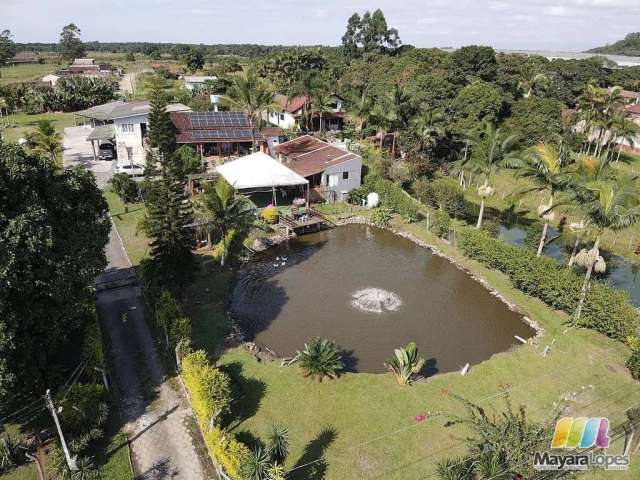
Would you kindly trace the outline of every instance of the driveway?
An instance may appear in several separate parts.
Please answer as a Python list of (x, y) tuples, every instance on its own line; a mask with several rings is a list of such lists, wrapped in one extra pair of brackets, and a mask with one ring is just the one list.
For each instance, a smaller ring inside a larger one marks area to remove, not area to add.
[(97, 280), (97, 302), (104, 330), (107, 334), (110, 347), (110, 364), (113, 379), (117, 383), (125, 431), (130, 441), (134, 469), (138, 479), (174, 479), (197, 480), (214, 477), (213, 468), (208, 457), (193, 414), (182, 394), (182, 390), (176, 380), (168, 377), (156, 350), (155, 343), (145, 319), (146, 309), (137, 278), (113, 225), (106, 251), (109, 266)]
[(106, 185), (112, 176), (115, 165), (115, 161), (108, 161), (94, 160), (91, 144), (86, 138), (92, 130), (92, 126), (77, 126), (64, 128), (63, 147), (63, 164), (65, 168), (79, 165), (93, 172), (96, 177), (98, 186), (102, 188)]

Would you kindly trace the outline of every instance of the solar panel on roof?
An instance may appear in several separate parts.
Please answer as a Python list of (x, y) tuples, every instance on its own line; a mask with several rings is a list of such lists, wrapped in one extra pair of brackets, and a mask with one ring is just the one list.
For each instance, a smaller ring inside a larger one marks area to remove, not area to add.
[(190, 115), (192, 129), (199, 129), (215, 127), (238, 127), (249, 126), (249, 122), (246, 115), (242, 112), (237, 112), (224, 111), (220, 112), (195, 112)]
[(235, 139), (246, 139), (250, 140), (252, 138), (251, 131), (247, 130), (196, 130), (192, 132), (192, 134), (194, 139), (197, 140), (216, 139), (214, 140)]

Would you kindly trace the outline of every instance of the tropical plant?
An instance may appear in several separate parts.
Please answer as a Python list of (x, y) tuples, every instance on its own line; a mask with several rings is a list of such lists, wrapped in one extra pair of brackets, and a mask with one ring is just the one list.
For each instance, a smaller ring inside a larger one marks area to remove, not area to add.
[(386, 227), (392, 217), (393, 211), (387, 207), (382, 206), (375, 208), (371, 214), (370, 219), (373, 224), (379, 227)]
[(474, 464), (473, 458), (469, 457), (458, 458), (444, 459), (436, 464), (436, 475), (439, 480), (476, 480), (473, 472)]
[(267, 480), (286, 480), (286, 472), (283, 466), (277, 463), (272, 464), (267, 471)]
[(234, 76), (232, 85), (227, 89), (227, 95), (222, 97), (222, 101), (231, 107), (244, 111), (247, 115), (251, 126), (252, 137), (252, 141), (254, 149), (257, 147), (256, 142), (255, 129), (262, 120), (262, 115), (270, 112), (280, 107), (273, 100), (273, 92), (264, 80), (259, 78), (253, 70), (249, 70), (243, 75), (238, 75)]
[(24, 450), (24, 444), (21, 440), (16, 440), (7, 434), (6, 436), (0, 437), (0, 473), (8, 472), (11, 469), (17, 466), (25, 461)]
[(260, 446), (256, 446), (251, 452), (242, 467), (243, 478), (247, 480), (266, 480), (270, 466), (270, 460), (268, 452)]
[(47, 157), (55, 164), (57, 159), (62, 153), (62, 137), (60, 133), (56, 131), (52, 120), (42, 119), (37, 122), (37, 128), (28, 135), (29, 142), (33, 144), (32, 150), (34, 154)]
[(323, 90), (319, 90), (313, 94), (311, 101), (312, 107), (314, 113), (318, 114), (319, 118), (319, 130), (321, 133), (324, 129), (323, 124), (323, 115), (333, 111), (333, 97), (327, 92)]
[(419, 116), (413, 118), (411, 122), (411, 127), (419, 140), (421, 149), (433, 149), (436, 145), (439, 139), (445, 135), (445, 129), (444, 124), (445, 118), (442, 112), (438, 109), (433, 109), (427, 106), (420, 114)]
[(394, 352), (395, 356), (387, 362), (385, 364), (388, 370), (392, 372), (395, 376), (397, 381), (400, 385), (407, 385), (411, 381), (411, 376), (419, 373), (422, 369), (425, 363), (425, 359), (419, 354), (415, 342), (410, 342), (405, 347), (395, 349)]
[(478, 189), (478, 195), (482, 198), (476, 228), (481, 229), (486, 200), (496, 192), (490, 184), (492, 175), (500, 168), (514, 168), (522, 166), (522, 161), (517, 153), (517, 135), (504, 133), (501, 128), (496, 128), (492, 123), (487, 123), (484, 134), (468, 138), (473, 152), (464, 162), (473, 171), (484, 175), (485, 181)]
[(640, 380), (640, 350), (635, 350), (627, 361), (626, 365), (630, 372), (632, 376), (635, 380)]
[(362, 138), (364, 127), (368, 120), (373, 108), (373, 100), (363, 91), (351, 104), (348, 114), (349, 118), (355, 123), (356, 131)]
[(209, 247), (215, 250), (222, 266), (231, 252), (232, 246), (242, 241), (243, 237), (255, 220), (255, 206), (247, 197), (237, 194), (232, 186), (220, 177), (214, 186), (208, 183), (203, 184), (203, 191), (194, 198), (194, 217), (197, 229), (206, 235)]
[(268, 450), (272, 460), (277, 463), (282, 464), (287, 458), (289, 451), (288, 429), (283, 424), (273, 424), (271, 427), (271, 431), (268, 438)]
[(305, 344), (303, 350), (298, 352), (298, 362), (306, 377), (307, 376), (315, 377), (320, 381), (326, 378), (334, 379), (344, 367), (340, 351), (336, 344), (326, 339), (322, 339), (315, 337)]

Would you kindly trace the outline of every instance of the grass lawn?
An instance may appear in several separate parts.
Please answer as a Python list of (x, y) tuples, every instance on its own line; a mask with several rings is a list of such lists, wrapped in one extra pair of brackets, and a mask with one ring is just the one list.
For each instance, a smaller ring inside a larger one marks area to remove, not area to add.
[(131, 204), (125, 205), (116, 194), (109, 185), (104, 191), (113, 220), (122, 238), (131, 262), (136, 266), (148, 254), (148, 242), (143, 234), (137, 235), (139, 222), (144, 216), (144, 208), (143, 204)]
[(3, 475), (0, 475), (0, 479), (5, 480), (38, 480), (37, 468), (33, 462), (23, 465), (10, 471), (10, 472)]
[[(319, 383), (304, 377), (297, 366), (281, 367), (279, 361), (257, 361), (253, 355), (241, 349), (226, 350), (220, 358), (220, 363), (232, 376), (239, 392), (233, 413), (240, 419), (232, 430), (243, 439), (265, 438), (272, 422), (284, 423), (290, 431), (291, 453), (286, 465), (291, 470), (290, 479), (326, 478), (331, 479), (373, 478), (386, 479), (428, 478), (433, 475), (437, 461), (464, 453), (465, 430), (461, 427), (446, 427), (446, 414), (461, 413), (461, 406), (446, 392), (451, 392), (477, 402), (491, 411), (503, 407), (499, 397), (507, 390), (516, 405), (525, 404), (529, 415), (541, 420), (553, 417), (561, 406), (566, 407), (568, 414), (578, 416), (608, 416), (613, 426), (625, 420), (625, 410), (640, 403), (640, 388), (631, 378), (625, 366), (629, 353), (627, 347), (592, 331), (566, 328), (567, 316), (514, 289), (506, 277), (462, 256), (458, 251), (425, 230), (422, 224), (403, 225), (396, 226), (434, 245), (485, 280), (545, 329), (544, 336), (532, 344), (517, 346), (473, 367), (465, 377), (457, 373), (440, 374), (410, 387), (399, 387), (390, 374), (345, 373), (337, 380)], [(187, 293), (186, 309), (193, 322), (194, 343), (217, 356), (221, 341), (230, 326), (226, 313), (226, 295), (234, 278), (228, 270), (223, 271), (203, 254), (199, 275)], [(135, 225), (140, 215), (133, 205), (128, 214), (114, 195), (106, 192), (114, 218), (134, 264), (145, 253), (146, 240), (135, 236)], [(640, 475), (640, 457), (635, 456), (629, 472), (594, 472), (586, 478), (634, 479)], [(549, 357), (542, 357), (543, 348), (554, 341)], [(414, 417), (427, 414), (428, 419), (419, 424)], [(612, 445), (611, 452), (620, 451), (621, 440)], [(315, 473), (303, 465), (310, 462), (317, 468)], [(317, 461), (323, 455), (327, 463)]]
[(19, 112), (11, 115), (8, 121), (12, 128), (4, 128), (0, 124), (0, 132), (4, 141), (10, 143), (14, 143), (20, 138), (24, 137), (27, 132), (36, 128), (38, 121), (44, 119), (53, 121), (55, 127), (58, 132), (63, 133), (65, 127), (74, 126), (74, 117), (73, 113), (64, 113), (60, 112), (54, 113), (30, 114)]
[(44, 76), (57, 70), (57, 64), (29, 64), (13, 66), (3, 67), (0, 68), (0, 85), (19, 82), (38, 80), (43, 76)]

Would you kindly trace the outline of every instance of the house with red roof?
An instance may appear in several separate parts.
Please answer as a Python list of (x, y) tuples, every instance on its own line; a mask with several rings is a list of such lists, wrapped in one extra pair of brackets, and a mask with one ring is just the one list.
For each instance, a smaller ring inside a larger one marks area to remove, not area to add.
[(278, 145), (273, 149), (277, 159), (282, 163), (295, 172), (309, 180), (309, 186), (316, 199), (332, 202), (345, 200), (349, 191), (360, 186), (361, 182), (362, 162), (362, 157), (358, 155), (308, 135), (304, 135)]
[(265, 120), (274, 125), (286, 129), (297, 127), (310, 131), (334, 131), (343, 130), (344, 114), (342, 108), (343, 99), (337, 95), (331, 95), (331, 103), (328, 111), (319, 112), (313, 110), (313, 102), (309, 94), (294, 97), (290, 97), (280, 94), (276, 94), (273, 99), (275, 103), (279, 108), (267, 114)]

